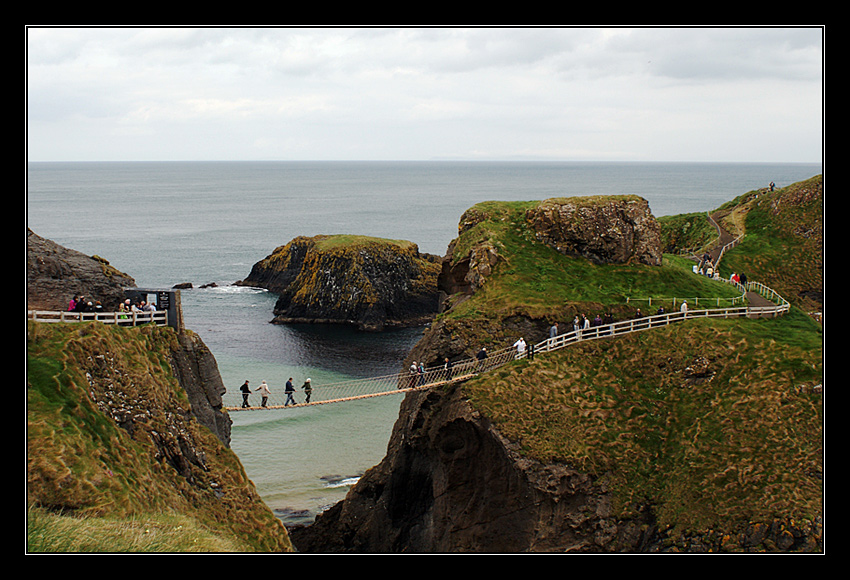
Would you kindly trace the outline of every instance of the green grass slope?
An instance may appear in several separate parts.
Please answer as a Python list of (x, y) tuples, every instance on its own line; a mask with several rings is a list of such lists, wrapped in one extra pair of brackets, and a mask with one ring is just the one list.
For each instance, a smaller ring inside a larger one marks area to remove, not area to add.
[(598, 314), (610, 313), (618, 320), (632, 318), (639, 307), (644, 314), (654, 313), (660, 305), (670, 310), (678, 307), (683, 299), (695, 306), (729, 306), (742, 294), (730, 285), (692, 274), (692, 262), (669, 254), (660, 267), (637, 264), (594, 264), (586, 259), (564, 255), (538, 241), (525, 220), (525, 212), (534, 202), (484, 202), (469, 210), (478, 216), (474, 226), (464, 231), (456, 241), (452, 258), (456, 261), (467, 255), (471, 248), (487, 243), (498, 251), (499, 260), (493, 269), (493, 273), (476, 293), (441, 315), (438, 321), (461, 333), (479, 333), (468, 340), (471, 344), (498, 346), (512, 343), (518, 337), (501, 334), (497, 329), (508, 318), (523, 317), (562, 323), (562, 330), (571, 326), (574, 316), (583, 313), (590, 318)]
[(822, 360), (819, 328), (807, 317), (797, 312), (782, 319), (744, 320), (696, 320), (626, 336), (583, 343), (506, 366), (494, 373), (466, 383), (463, 388), (471, 400), (511, 439), (520, 443), (526, 454), (544, 462), (563, 462), (608, 481), (622, 516), (648, 505), (654, 510), (660, 526), (691, 532), (712, 529), (737, 529), (749, 523), (789, 519), (809, 520), (822, 514), (823, 400), (816, 386), (821, 384)]
[(745, 272), (750, 280), (757, 280), (769, 286), (781, 294), (791, 303), (807, 312), (822, 311), (824, 287), (823, 177), (820, 175), (771, 192), (751, 192), (721, 207), (722, 224), (741, 229), (744, 234), (741, 244), (727, 253), (721, 263), (721, 273)]
[[(728, 202), (711, 212), (722, 226), (734, 236), (743, 235), (741, 243), (724, 255), (720, 265), (721, 275), (727, 278), (732, 272), (745, 273), (749, 279), (764, 283), (778, 292), (792, 304), (808, 312), (823, 311), (824, 247), (823, 224), (824, 216), (823, 176), (819, 175), (772, 191), (765, 189), (749, 191)], [(662, 238), (666, 252), (676, 253), (690, 249), (700, 253), (709, 249), (717, 241), (717, 232), (705, 213), (664, 216), (658, 220), (662, 226)]]

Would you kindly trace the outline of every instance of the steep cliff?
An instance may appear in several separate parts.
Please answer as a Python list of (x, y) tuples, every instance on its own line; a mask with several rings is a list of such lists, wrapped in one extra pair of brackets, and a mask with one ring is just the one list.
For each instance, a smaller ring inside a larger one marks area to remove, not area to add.
[[(286, 529), (262, 501), (230, 448), (231, 419), (223, 409), (224, 386), (214, 356), (195, 333), (157, 326), (123, 327), (98, 323), (41, 323), (27, 322), (27, 500), (33, 521), (62, 521), (59, 544), (39, 531), (35, 549), (47, 551), (120, 549), (109, 542), (121, 535), (112, 529), (117, 524), (127, 530), (144, 521), (147, 528), (169, 528), (167, 542), (150, 537), (152, 550), (292, 551)], [(29, 307), (64, 310), (70, 297), (81, 294), (110, 306), (123, 298), (123, 286), (136, 286), (131, 278), (112, 269), (104, 259), (90, 258), (28, 232), (27, 291)], [(88, 531), (102, 530), (103, 543), (91, 542)], [(184, 524), (194, 532), (179, 533)], [(131, 538), (129, 551), (138, 547)]]
[(417, 245), (407, 242), (356, 236), (317, 236), (309, 238), (298, 237), (253, 266), (251, 274), (237, 285), (261, 287), (280, 295), (274, 309), (274, 323), (306, 322), (351, 324), (365, 330), (380, 330), (387, 326), (403, 326), (421, 323), (430, 319), (436, 312), (438, 305), (437, 277), (440, 269), (438, 258), (419, 253)]
[[(368, 553), (435, 552), (816, 552), (823, 550), (823, 399), (817, 387), (822, 373), (816, 333), (788, 340), (788, 328), (806, 322), (798, 320), (773, 328), (757, 323), (684, 324), (637, 336), (588, 343), (511, 364), (501, 370), (452, 387), (409, 393), (403, 402), (383, 461), (364, 475), (342, 502), (320, 515), (312, 526), (289, 531), (299, 551)], [(765, 361), (783, 361), (769, 368)]]
[(173, 328), (149, 326), (127, 328), (98, 323), (48, 324), (28, 322), (27, 409), (27, 506), (68, 517), (68, 527), (85, 526), (87, 521), (155, 520), (162, 516), (179, 517), (223, 540), (229, 551), (292, 551), (291, 543), (283, 526), (260, 498), (236, 456), (229, 450), (230, 419), (221, 408), (222, 383), (210, 353), (198, 338), (187, 333), (179, 338)]

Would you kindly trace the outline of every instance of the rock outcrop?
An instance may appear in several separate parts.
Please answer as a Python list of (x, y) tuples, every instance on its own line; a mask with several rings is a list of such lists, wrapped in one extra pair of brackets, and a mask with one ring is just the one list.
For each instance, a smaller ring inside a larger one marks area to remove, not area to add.
[[(464, 302), (484, 287), (494, 277), (500, 264), (509, 262), (499, 231), (506, 228), (512, 229), (527, 242), (542, 243), (565, 255), (585, 259), (595, 264), (632, 264), (658, 266), (662, 261), (660, 226), (652, 214), (647, 201), (637, 196), (592, 196), (588, 197), (556, 198), (522, 204), (481, 203), (467, 210), (459, 220), (458, 237), (452, 241), (443, 260), (438, 285), (441, 292), (440, 311), (445, 312)], [(519, 313), (508, 313), (502, 316), (440, 318), (426, 331), (423, 339), (413, 349), (405, 363), (415, 360), (427, 365), (439, 364), (446, 358), (453, 360), (472, 357), (481, 346), (481, 336), (504, 342), (513, 337), (508, 344), (520, 336), (535, 342), (546, 338), (553, 321), (572, 320), (574, 313), (565, 318), (565, 311), (559, 311), (533, 317)]]
[(363, 330), (377, 331), (389, 326), (408, 326), (426, 322), (436, 314), (438, 306), (437, 278), (440, 271), (439, 257), (419, 253), (417, 245), (407, 242), (356, 236), (316, 236), (296, 238), (253, 266), (250, 276), (235, 284), (265, 288), (280, 295), (274, 309), (274, 323), (292, 323), (299, 322), (352, 324)]
[(660, 265), (662, 260), (660, 226), (652, 215), (647, 201), (637, 196), (599, 196), (549, 199), (526, 211), (526, 219), (539, 240), (565, 254), (584, 257), (598, 264), (635, 262), (650, 265)]
[(100, 301), (106, 311), (114, 311), (124, 299), (124, 288), (137, 286), (134, 279), (111, 266), (109, 262), (97, 256), (88, 256), (78, 251), (66, 248), (50, 240), (41, 237), (27, 229), (27, 304), (29, 309), (48, 310), (66, 310), (71, 299), (81, 295), (93, 303)]
[(614, 545), (626, 550), (641, 548), (647, 540), (640, 521), (621, 524), (611, 520), (611, 505), (604, 484), (563, 465), (545, 465), (521, 457), (516, 446), (502, 437), (461, 395), (460, 389), (436, 390), (410, 393), (404, 400), (384, 460), (361, 478), (342, 502), (318, 516), (313, 526), (289, 530), (294, 544), (300, 552), (398, 553), (451, 552), (609, 551)]
[(178, 381), (187, 394), (194, 417), (212, 432), (226, 447), (230, 447), (232, 419), (224, 410), (223, 396), (226, 390), (218, 368), (217, 362), (212, 353), (198, 335), (190, 332), (178, 333), (176, 342), (171, 349), (171, 363), (173, 372)]

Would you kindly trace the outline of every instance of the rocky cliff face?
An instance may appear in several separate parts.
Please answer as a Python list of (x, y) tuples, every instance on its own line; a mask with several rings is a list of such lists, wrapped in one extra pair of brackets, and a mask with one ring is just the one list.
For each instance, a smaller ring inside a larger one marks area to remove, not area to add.
[[(445, 552), (509, 553), (524, 552), (573, 552), (752, 551), (802, 549), (818, 550), (819, 522), (775, 522), (702, 535), (673, 537), (669, 530), (657, 527), (652, 505), (639, 506), (626, 515), (614, 507), (616, 499), (606, 476), (593, 476), (560, 462), (544, 463), (530, 458), (467, 400), (460, 385), (406, 394), (383, 461), (364, 475), (342, 502), (319, 515), (313, 525), (289, 530), (296, 548), (303, 552), (352, 553)], [(616, 198), (550, 200), (524, 208), (521, 218), (492, 206), (471, 208), (460, 221), (459, 238), (452, 243), (443, 264), (438, 284), (446, 296), (445, 309), (452, 309), (498, 280), (500, 263), (517, 259), (499, 239), (489, 234), (500, 231), (493, 223), (513, 220), (512, 231), (569, 255), (583, 257), (595, 263), (632, 263), (656, 265), (661, 263), (659, 228), (643, 199)], [(512, 312), (502, 315), (490, 311), (473, 316), (443, 317), (432, 325), (409, 358), (433, 364), (445, 357), (453, 359), (472, 356), (481, 336), (547, 336), (549, 321)], [(546, 438), (546, 426), (541, 424), (535, 433)]]
[(275, 323), (304, 322), (353, 324), (364, 330), (380, 330), (387, 326), (403, 326), (421, 323), (430, 319), (436, 312), (438, 304), (437, 277), (440, 269), (439, 258), (419, 253), (415, 244), (372, 238), (340, 236), (318, 236), (310, 238), (300, 237), (277, 249), (268, 257), (254, 265), (249, 276), (236, 284), (265, 288), (280, 295), (274, 309)]
[(650, 265), (660, 265), (662, 259), (660, 227), (650, 211), (647, 201), (636, 196), (604, 196), (549, 199), (526, 212), (526, 218), (539, 240), (565, 254), (584, 257), (598, 264), (635, 262)]
[(613, 549), (638, 550), (647, 544), (644, 521), (618, 522), (611, 517), (610, 499), (602, 483), (562, 465), (546, 465), (522, 458), (513, 444), (505, 439), (456, 390), (434, 390), (409, 394), (403, 402), (384, 461), (364, 475), (343, 502), (320, 515), (312, 526), (289, 531), (294, 544), (301, 552), (361, 552), (366, 553), (435, 552), (607, 551)]
[(110, 266), (109, 262), (97, 256), (88, 256), (78, 251), (66, 248), (50, 240), (41, 237), (27, 229), (27, 303), (29, 309), (52, 310), (66, 310), (69, 302), (75, 296), (82, 295), (93, 303), (99, 300), (106, 311), (114, 311), (125, 298), (123, 288), (136, 286), (134, 279)]
[[(100, 300), (106, 310), (111, 310), (124, 300), (124, 288), (136, 286), (133, 278), (112, 268), (106, 260), (98, 257), (90, 257), (41, 237), (27, 230), (27, 299), (29, 309), (66, 310), (69, 299), (80, 294), (92, 301)], [(200, 337), (188, 332), (178, 334), (171, 350), (172, 354), (171, 364), (175, 375), (188, 396), (196, 419), (213, 432), (222, 443), (229, 446), (231, 419), (223, 412), (222, 396), (225, 390), (215, 359)], [(119, 385), (116, 379), (111, 379), (105, 386), (103, 401), (115, 402), (124, 399), (111, 392), (111, 387)], [(117, 417), (132, 417), (135, 412), (131, 409), (114, 408), (111, 413)]]
[(226, 447), (230, 446), (232, 421), (229, 415), (223, 411), (224, 405), (222, 398), (226, 390), (214, 356), (198, 335), (190, 332), (182, 332), (177, 336), (177, 340), (171, 349), (172, 358), (171, 363), (174, 375), (187, 394), (194, 417), (214, 434)]

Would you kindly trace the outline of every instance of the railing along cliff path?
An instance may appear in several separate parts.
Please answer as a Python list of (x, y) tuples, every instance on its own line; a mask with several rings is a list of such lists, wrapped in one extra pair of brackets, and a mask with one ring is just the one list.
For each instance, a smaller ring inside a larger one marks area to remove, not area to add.
[[(532, 350), (535, 356), (558, 350), (582, 341), (608, 338), (665, 326), (689, 319), (703, 318), (772, 317), (780, 316), (788, 312), (790, 304), (776, 292), (761, 283), (749, 282), (745, 285), (723, 280), (739, 287), (743, 293), (758, 292), (771, 305), (761, 306), (735, 306), (699, 309), (681, 308), (676, 311), (637, 318), (566, 332), (542, 341), (523, 351), (511, 346), (488, 353), (486, 360), (471, 358), (455, 362), (448, 369), (443, 366), (425, 368), (423, 372), (403, 371), (395, 374), (322, 385), (313, 385), (309, 403), (302, 385), (293, 384), (294, 403), (286, 404), (286, 394), (282, 385), (273, 385), (265, 407), (258, 403), (260, 396), (253, 384), (249, 399), (250, 407), (232, 406), (225, 407), (229, 411), (250, 411), (274, 409), (290, 409), (357, 400), (408, 392), (413, 390), (433, 388), (468, 379), (502, 366), (512, 361), (527, 357)], [(709, 300), (687, 298), (693, 302)]]
[(62, 311), (28, 310), (27, 319), (42, 322), (83, 322), (96, 321), (108, 324), (115, 324), (121, 326), (136, 326), (146, 324), (153, 324), (166, 327), (169, 323), (167, 311), (105, 312), (84, 312)]

